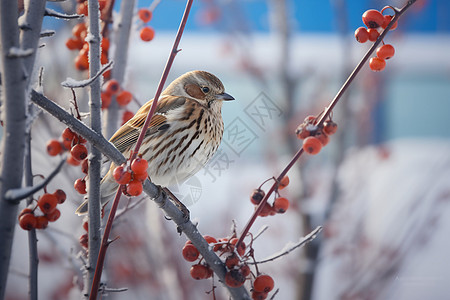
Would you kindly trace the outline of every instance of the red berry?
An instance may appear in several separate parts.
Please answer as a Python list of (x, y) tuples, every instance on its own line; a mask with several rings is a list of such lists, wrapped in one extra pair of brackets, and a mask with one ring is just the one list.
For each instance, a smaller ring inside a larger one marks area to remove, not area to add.
[(71, 150), (70, 152), (74, 159), (81, 161), (85, 159), (87, 157), (88, 153), (86, 146), (82, 144), (76, 144)]
[(119, 166), (115, 168), (113, 172), (113, 176), (117, 183), (122, 184), (128, 184), (131, 180), (131, 174), (129, 171), (125, 171), (123, 166)]
[(152, 18), (152, 13), (149, 9), (143, 8), (139, 10), (138, 13), (139, 18), (145, 23), (149, 22)]
[(378, 48), (376, 53), (378, 58), (386, 60), (391, 58), (394, 56), (395, 52), (395, 50), (393, 46), (389, 44), (384, 44), (386, 45), (383, 45)]
[(46, 193), (47, 194), (43, 194), (39, 199), (37, 204), (41, 211), (45, 214), (47, 214), (52, 212), (55, 210), (58, 203), (58, 199), (57, 198), (54, 194), (50, 194)]
[(381, 71), (385, 68), (386, 64), (385, 60), (378, 57), (372, 57), (369, 62), (369, 66), (371, 70), (376, 71)]
[(140, 32), (140, 36), (141, 40), (147, 42), (153, 40), (155, 33), (154, 29), (150, 27), (143, 27)]
[(83, 222), (82, 226), (85, 231), (88, 232), (88, 226), (89, 226), (87, 221)]
[(244, 276), (243, 275), (240, 270), (233, 269), (233, 270), (228, 271), (225, 276), (225, 282), (229, 287), (236, 288), (242, 286), (245, 282), (246, 277)]
[(36, 219), (36, 224), (35, 228), (38, 229), (43, 229), (47, 228), (49, 221), (46, 216), (37, 216)]
[[(237, 250), (238, 254), (241, 256), (243, 256), (245, 254), (246, 246), (244, 242), (242, 242)], [(234, 247), (237, 243), (238, 242), (238, 238), (233, 238), (230, 240), (230, 244), (233, 245), (233, 250), (234, 248)]]
[(76, 24), (72, 29), (72, 32), (73, 36), (78, 37), (76, 38), (83, 39), (85, 37), (85, 33), (84, 35), (82, 34), (87, 32), (87, 28), (85, 23), (84, 22)]
[(143, 172), (145, 173), (133, 173), (133, 179), (143, 182), (144, 181), (148, 178), (148, 176), (147, 172)]
[(321, 142), (322, 146), (326, 146), (328, 144), (329, 140), (328, 134), (327, 136), (322, 130), (320, 131), (318, 131), (315, 135), (316, 138)]
[(134, 115), (131, 111), (124, 111), (123, 115), (122, 116), (122, 125), (129, 121)]
[(53, 194), (57, 199), (58, 204), (60, 204), (64, 203), (67, 197), (65, 192), (61, 189), (57, 189)]
[(355, 32), (355, 37), (358, 42), (363, 43), (367, 42), (369, 38), (369, 35), (367, 29), (364, 27), (359, 27)]
[(370, 28), (372, 29), (368, 29), (369, 39), (370, 41), (375, 42), (378, 38), (380, 34), (379, 33), (377, 29), (376, 29)]
[(50, 156), (55, 156), (61, 153), (62, 151), (62, 146), (60, 142), (58, 140), (52, 139), (47, 144), (47, 151)]
[(82, 2), (77, 5), (77, 14), (81, 15), (82, 14), (86, 16), (88, 16), (88, 7), (87, 2)]
[(311, 131), (307, 129), (308, 125), (309, 124), (301, 123), (297, 128), (295, 132), (297, 136), (297, 138), (301, 139), (305, 139), (306, 137), (311, 136)]
[(26, 207), (28, 208), (25, 208), (19, 213), (18, 218), (19, 220), (21, 216), (25, 214), (29, 214), (29, 213), (33, 214), (33, 209)]
[(332, 135), (337, 132), (338, 127), (336, 123), (330, 120), (328, 120), (324, 122), (323, 126), (323, 130), (326, 135)]
[(203, 237), (206, 241), (209, 244), (213, 244), (217, 243), (217, 240), (213, 237), (208, 235), (204, 235)]
[(82, 49), (83, 45), (84, 42), (80, 39), (76, 38), (70, 38), (68, 39), (67, 39), (65, 44), (68, 49), (71, 50), (78, 50)]
[(133, 99), (133, 95), (128, 91), (124, 90), (117, 95), (116, 100), (117, 101), (119, 105), (124, 106), (128, 105), (132, 100)]
[(253, 291), (252, 294), (252, 300), (263, 300), (267, 299), (268, 293), (262, 292)]
[(102, 92), (101, 95), (101, 96), (102, 109), (105, 109), (109, 107), (111, 103), (112, 98), (111, 94), (110, 94), (106, 92)]
[(240, 269), (241, 272), (244, 277), (248, 277), (246, 276), (250, 275), (251, 271), (249, 266), (245, 264), (241, 266)]
[(86, 183), (85, 179), (80, 178), (75, 181), (74, 186), (75, 190), (80, 194), (85, 194), (87, 193), (86, 188)]
[(265, 196), (265, 192), (259, 188), (254, 190), (250, 198), (251, 202), (256, 205), (258, 205), (264, 197)]
[(70, 128), (67, 128), (62, 132), (61, 137), (64, 139), (62, 140), (66, 140), (72, 142), (76, 135)]
[[(394, 16), (386, 15), (384, 17), (384, 23), (382, 24), (382, 28), (385, 29), (389, 24)], [(390, 30), (395, 30), (397, 28), (398, 22), (397, 20), (391, 27)]]
[(227, 268), (231, 270), (232, 269), (239, 264), (240, 261), (238, 255), (237, 257), (236, 253), (233, 252), (227, 256), (225, 260), (225, 264), (227, 267)]
[(82, 235), (81, 235), (79, 239), (79, 241), (82, 247), (85, 247), (83, 248), (88, 249), (88, 234), (86, 233)]
[(199, 256), (199, 252), (196, 247), (192, 244), (187, 244), (183, 247), (182, 252), (182, 254), (185, 260), (192, 262), (196, 260)]
[(75, 68), (80, 71), (84, 71), (89, 69), (89, 60), (87, 55), (83, 55), (80, 54), (75, 58), (74, 62), (75, 64)]
[(276, 198), (273, 204), (273, 210), (278, 213), (285, 213), (287, 210), (289, 206), (289, 201), (287, 198), (281, 197), (277, 197), (279, 198)]
[(303, 150), (308, 153), (314, 155), (319, 153), (322, 147), (322, 144), (319, 139), (315, 138), (317, 137), (309, 136), (311, 137), (307, 137), (303, 142)]
[(118, 81), (114, 79), (110, 79), (112, 80), (108, 80), (103, 86), (103, 88), (105, 92), (110, 94), (111, 95), (115, 95), (119, 93), (120, 91), (120, 85)]
[(288, 176), (286, 174), (279, 182), (278, 189), (281, 190), (285, 188), (285, 187), (289, 185), (290, 180)]
[(131, 164), (131, 170), (135, 173), (140, 173), (138, 174), (147, 173), (148, 163), (145, 159), (138, 157), (133, 160)]
[(372, 9), (365, 11), (364, 14), (362, 16), (363, 23), (369, 28), (377, 28), (381, 26), (384, 22), (384, 16), (379, 11)]
[(80, 161), (76, 159), (71, 155), (70, 154), (67, 158), (66, 162), (71, 165), (74, 166), (78, 166), (82, 163)]
[(259, 292), (263, 292), (267, 293), (271, 291), (274, 287), (274, 282), (271, 276), (267, 275), (259, 275), (255, 280), (253, 284), (254, 291)]
[(127, 185), (127, 189), (126, 190), (129, 195), (133, 196), (137, 196), (141, 194), (143, 190), (143, 187), (142, 182), (141, 182), (137, 180), (133, 180)]
[(36, 228), (37, 221), (35, 216), (31, 213), (25, 213), (27, 214), (23, 214), (19, 219), (19, 224), (22, 229), (26, 230), (30, 230)]
[(268, 203), (266, 202), (263, 207), (259, 214), (259, 216), (264, 217), (265, 217), (269, 216), (272, 210), (272, 206)]
[(317, 119), (316, 116), (312, 115), (307, 115), (309, 116), (305, 117), (304, 122), (304, 124), (310, 124), (314, 125), (315, 124)]
[(107, 52), (108, 51), (110, 46), (110, 42), (108, 38), (107, 37), (103, 37), (101, 43), (101, 48), (103, 52)]
[(54, 222), (59, 219), (59, 218), (61, 214), (60, 210), (58, 210), (57, 208), (55, 209), (50, 213), (45, 215), (49, 222)]
[(84, 174), (88, 174), (89, 166), (89, 164), (88, 159), (84, 159), (81, 163), (81, 169)]
[(203, 265), (199, 264), (198, 264), (191, 266), (190, 273), (191, 277), (197, 280), (205, 279), (208, 278), (209, 274), (209, 271), (207, 267)]

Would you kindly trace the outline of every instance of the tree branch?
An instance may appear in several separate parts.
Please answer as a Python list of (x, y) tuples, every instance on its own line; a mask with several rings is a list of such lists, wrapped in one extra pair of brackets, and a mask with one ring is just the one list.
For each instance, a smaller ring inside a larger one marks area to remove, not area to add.
[(9, 190), (21, 187), (22, 183), (24, 162), (26, 111), (26, 104), (25, 95), (27, 76), (23, 66), (23, 58), (18, 58), (8, 57), (8, 52), (13, 48), (20, 48), (19, 39), (19, 30), (17, 21), (18, 17), (18, 8), (17, 1), (0, 1), (0, 61), (2, 78), (1, 85), (2, 118), (4, 134), (2, 139), (1, 156), (0, 209), (0, 238), (2, 242), (0, 245), (0, 299), (4, 299), (12, 246), (16, 222), (18, 207), (17, 203), (11, 203), (5, 199), (5, 193)]
[(5, 200), (15, 202), (19, 201), (28, 197), (32, 195), (37, 192), (48, 184), (60, 171), (62, 167), (66, 162), (66, 161), (64, 158), (58, 165), (53, 172), (40, 183), (34, 186), (32, 186), (32, 182), (25, 187), (23, 187), (15, 189), (8, 190), (5, 194)]
[[(88, 225), (90, 229), (88, 233), (88, 241), (89, 249), (88, 256), (87, 275), (85, 283), (85, 290), (88, 291), (93, 281), (95, 270), (94, 266), (96, 266), (101, 244), (101, 220), (100, 187), (102, 156), (100, 151), (96, 148), (92, 148), (89, 160), (89, 169), (88, 212)], [(89, 115), (91, 128), (96, 133), (101, 135), (102, 130), (101, 117), (101, 82), (98, 77), (112, 64), (112, 61), (101, 70), (101, 64), (100, 60), (101, 50), (101, 43), (99, 7), (98, 0), (88, 0), (88, 9), (89, 25), (88, 29), (89, 55), (89, 74), (95, 74), (90, 83), (89, 100), (90, 113)]]
[[(116, 47), (113, 59), (115, 63), (115, 65), (111, 72), (114, 79), (122, 86), (124, 82), (128, 55), (129, 41), (133, 18), (135, 4), (136, 0), (121, 1), (120, 15), (118, 22), (117, 30), (114, 42)], [(111, 103), (106, 111), (105, 137), (109, 138), (114, 134), (118, 127), (119, 113), (119, 105), (115, 100), (116, 96), (113, 96)]]

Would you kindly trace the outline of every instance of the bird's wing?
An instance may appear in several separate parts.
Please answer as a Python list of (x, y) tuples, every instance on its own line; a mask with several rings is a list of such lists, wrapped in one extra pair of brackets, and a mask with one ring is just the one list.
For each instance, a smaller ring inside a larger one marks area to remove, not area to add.
[[(132, 118), (128, 122), (121, 126), (111, 138), (110, 141), (122, 153), (136, 143), (142, 127), (153, 102), (153, 100), (150, 100), (140, 108)], [(149, 128), (147, 129), (146, 136), (167, 130), (170, 126), (167, 122), (166, 114), (175, 109), (185, 104), (187, 98), (175, 96), (163, 96), (158, 103), (155, 113), (150, 122)]]

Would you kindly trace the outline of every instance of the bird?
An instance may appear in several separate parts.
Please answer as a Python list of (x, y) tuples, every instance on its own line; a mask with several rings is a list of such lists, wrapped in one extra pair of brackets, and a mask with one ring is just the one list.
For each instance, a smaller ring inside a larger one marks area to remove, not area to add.
[[(225, 92), (225, 88), (219, 78), (206, 71), (195, 70), (183, 74), (170, 83), (162, 93), (157, 104), (156, 110), (151, 120), (139, 152), (140, 156), (148, 161), (148, 167), (147, 171), (151, 182), (165, 188), (174, 183), (182, 183), (200, 170), (211, 158), (217, 150), (222, 139), (224, 128), (222, 116), (222, 102), (236, 100), (231, 95)], [(125, 157), (129, 157), (134, 148), (149, 111), (153, 103), (153, 99), (143, 105), (132, 118), (118, 129), (109, 140)], [(118, 184), (113, 177), (113, 171), (117, 165), (112, 162), (109, 170), (100, 182), (101, 204), (107, 203), (118, 188)], [(87, 214), (87, 199), (75, 210), (78, 215)]]

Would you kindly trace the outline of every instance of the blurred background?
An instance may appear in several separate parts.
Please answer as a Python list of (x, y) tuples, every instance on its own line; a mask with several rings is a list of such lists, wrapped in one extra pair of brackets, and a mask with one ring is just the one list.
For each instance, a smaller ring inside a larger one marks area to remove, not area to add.
[[(251, 231), (255, 234), (264, 224), (270, 227), (254, 244), (255, 256), (258, 261), (285, 248), (318, 226), (323, 226), (323, 230), (312, 243), (277, 260), (259, 266), (260, 271), (272, 275), (278, 292), (274, 299), (353, 299), (446, 299), (450, 293), (450, 261), (446, 259), (450, 245), (447, 234), (450, 228), (450, 2), (443, 0), (418, 0), (399, 20), (397, 29), (388, 34), (384, 41), (395, 46), (396, 53), (382, 72), (373, 72), (365, 66), (334, 110), (333, 119), (340, 127), (325, 149), (316, 156), (304, 155), (289, 173), (291, 184), (280, 193), (291, 201), (290, 209), (284, 214), (258, 219)], [(281, 0), (197, 0), (194, 5), (168, 82), (190, 70), (198, 69), (212, 72), (222, 80), (227, 92), (237, 99), (223, 105), (225, 132), (220, 150), (205, 168), (185, 183), (173, 185), (172, 190), (187, 203), (200, 232), (219, 238), (231, 235), (234, 221), (240, 233), (254, 209), (249, 199), (251, 192), (267, 179), (278, 175), (301, 145), (293, 132), (307, 115), (318, 115), (330, 102), (369, 47), (371, 43), (359, 44), (354, 37), (354, 30), (362, 25), (361, 16), (369, 8), (381, 9), (386, 5), (402, 7), (406, 1), (335, 0), (325, 1)], [(210, 281), (194, 281), (189, 274), (190, 264), (182, 260), (181, 249), (186, 239), (177, 235), (175, 226), (148, 200), (121, 217), (112, 234), (121, 238), (109, 248), (105, 278), (111, 288), (127, 287), (129, 291), (107, 295), (112, 299), (212, 299)], [(51, 183), (50, 191), (63, 186), (70, 196), (60, 220), (39, 234), (40, 260), (40, 293), (42, 299), (79, 299), (83, 262), (78, 237), (83, 234), (82, 219), (72, 213), (82, 198), (72, 188), (74, 180), (82, 175), (80, 170), (67, 165), (58, 180)], [(140, 22), (136, 19), (131, 33), (124, 87), (132, 92), (141, 104), (152, 98), (171, 48), (185, 5), (184, 1), (166, 0), (155, 3), (140, 0), (137, 4), (139, 8), (157, 4), (150, 22), (156, 33), (153, 41), (144, 44), (139, 38)], [(44, 29), (55, 29), (56, 33), (41, 50), (39, 64), (44, 66), (44, 92), (51, 99), (68, 108), (73, 95), (59, 85), (67, 77), (82, 79), (87, 75), (73, 69), (74, 54), (63, 45), (76, 21), (45, 19)], [(46, 140), (59, 136), (64, 127), (49, 115), (42, 114), (36, 124), (33, 139), (35, 173), (49, 174), (49, 165), (56, 165), (59, 160), (46, 156), (45, 149)], [(27, 241), (25, 232), (17, 230), (7, 299), (26, 299)], [(47, 5), (58, 11), (74, 12), (76, 1)], [(217, 299), (228, 299), (220, 283), (215, 282)], [(82, 109), (87, 109), (86, 92), (77, 91)], [(113, 18), (118, 20), (121, 1), (116, 1)], [(126, 108), (135, 112), (140, 106), (134, 101)]]

